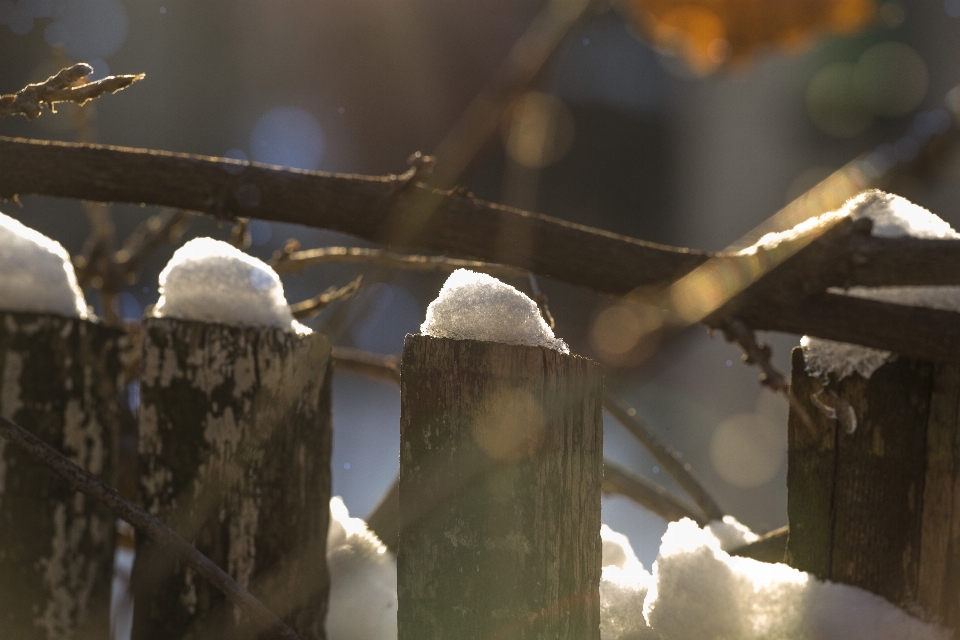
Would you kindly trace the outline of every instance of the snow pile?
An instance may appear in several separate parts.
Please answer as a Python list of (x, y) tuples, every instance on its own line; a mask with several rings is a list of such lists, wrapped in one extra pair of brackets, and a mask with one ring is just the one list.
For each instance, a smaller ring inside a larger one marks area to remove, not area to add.
[(687, 519), (669, 524), (654, 569), (654, 585), (647, 595), (644, 604), (645, 617), (663, 640), (736, 638), (740, 640), (776, 638), (786, 640), (816, 639), (821, 640), (938, 640), (949, 638), (948, 631), (914, 618), (880, 597), (852, 586), (821, 581), (785, 565), (764, 563), (748, 558), (732, 557), (722, 551), (717, 539)]
[(73, 266), (68, 254), (61, 244), (26, 226), (10, 217), (0, 213), (0, 309), (8, 311), (18, 311), (56, 314), (68, 317), (88, 318), (88, 308), (82, 292), (79, 287)]
[(443, 286), (437, 298), (428, 307), (425, 320), (420, 329), (423, 334), (434, 337), (495, 342), (510, 344), (545, 347), (564, 353), (570, 352), (563, 340), (556, 338), (552, 330), (542, 317), (535, 302), (515, 288), (491, 276), (459, 268), (451, 274)]
[(327, 542), (327, 562), (330, 575), (329, 607), (326, 622), (326, 640), (397, 640), (397, 562), (374, 534), (370, 532), (362, 519), (350, 517), (347, 509), (340, 497), (333, 497), (330, 502), (331, 517)]
[(725, 551), (730, 551), (757, 541), (759, 537), (747, 527), (739, 522), (733, 516), (727, 515), (721, 520), (714, 520), (707, 524), (705, 530), (712, 535), (718, 542), (721, 549)]
[(627, 537), (610, 529), (607, 525), (601, 525), (602, 553), (602, 572), (600, 586), (601, 640), (653, 640), (660, 637), (649, 628), (644, 617), (642, 603), (653, 583), (652, 575), (645, 570), (633, 551)]
[(668, 525), (652, 575), (635, 565), (629, 572), (615, 566), (604, 566), (601, 587), (601, 640), (717, 640), (733, 638), (744, 640), (776, 638), (782, 640), (944, 640), (950, 637), (949, 631), (913, 618), (881, 597), (851, 586), (821, 581), (782, 564), (769, 564), (746, 558), (732, 557), (721, 549), (720, 541), (710, 532), (685, 519)]
[(266, 326), (301, 333), (308, 333), (309, 329), (293, 319), (279, 277), (271, 267), (262, 261), (246, 254), (228, 243), (208, 238), (198, 238), (190, 241), (176, 251), (159, 276), (159, 290), (161, 295), (154, 309), (153, 316), (235, 325)]
[[(841, 209), (809, 220), (787, 231), (765, 235), (753, 246), (741, 253), (753, 253), (759, 248), (769, 250), (844, 216), (849, 216), (854, 219), (868, 218), (873, 221), (872, 236), (891, 238), (909, 236), (926, 239), (956, 239), (960, 236), (948, 223), (929, 211), (897, 195), (871, 190), (862, 193), (848, 201)], [(891, 352), (804, 336), (801, 342), (808, 371), (824, 380), (832, 373), (838, 381), (856, 372), (866, 379), (891, 358)], [(954, 311), (960, 310), (960, 286), (928, 286), (924, 287), (853, 287), (842, 292), (852, 296), (907, 305)]]

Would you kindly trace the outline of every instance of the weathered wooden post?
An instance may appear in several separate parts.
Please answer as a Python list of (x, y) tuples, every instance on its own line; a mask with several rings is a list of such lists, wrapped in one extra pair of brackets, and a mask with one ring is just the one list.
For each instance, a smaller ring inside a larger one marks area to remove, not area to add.
[(825, 579), (856, 585), (879, 594), (909, 611), (960, 629), (960, 485), (960, 366), (931, 363), (900, 357), (881, 366), (868, 378), (854, 372), (840, 380), (832, 372), (825, 388), (814, 374), (809, 373), (802, 348), (793, 351), (792, 392), (806, 415), (792, 409), (789, 421), (788, 512), (789, 520), (788, 563)]
[(599, 639), (600, 495), (602, 476), (602, 384), (600, 366), (586, 359), (545, 348), (411, 335), (406, 338), (401, 367), (400, 537), (398, 556), (399, 640), (535, 639)]
[[(293, 627), (304, 640), (322, 639), (328, 587), (325, 554), (330, 492), (331, 414), (330, 342), (320, 334), (303, 335), (273, 328), (254, 328), (161, 318), (145, 319), (140, 414), (141, 491), (147, 508), (170, 524)], [(229, 637), (250, 639), (262, 630), (253, 628), (220, 594), (186, 568), (172, 565), (163, 551), (139, 541), (133, 579), (135, 603), (134, 640)]]
[[(114, 548), (115, 517), (110, 511), (73, 490), (19, 448), (0, 441), (0, 637), (22, 640), (91, 640), (109, 637), (109, 610)], [(121, 371), (122, 332), (89, 321), (56, 315), (0, 312), (0, 414), (20, 424), (88, 470), (113, 485), (117, 468), (119, 416), (118, 393)]]

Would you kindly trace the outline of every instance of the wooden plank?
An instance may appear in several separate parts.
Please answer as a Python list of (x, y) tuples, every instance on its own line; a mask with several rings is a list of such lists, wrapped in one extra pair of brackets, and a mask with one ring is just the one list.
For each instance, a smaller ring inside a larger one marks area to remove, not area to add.
[(855, 373), (840, 382), (838, 395), (852, 406), (857, 418), (857, 428), (851, 435), (839, 428), (833, 503), (834, 523), (830, 579), (860, 586), (901, 605), (913, 605), (918, 591), (920, 540), (926, 461), (926, 429), (933, 378), (933, 364), (926, 362), (899, 358), (879, 368), (867, 381)]
[(600, 500), (602, 469), (601, 368), (588, 360), (540, 348), (407, 336), (402, 362), (401, 405), (400, 540), (398, 558), (399, 640), (540, 639), (599, 640)]
[(792, 372), (791, 393), (797, 406), (791, 408), (788, 421), (788, 468), (787, 472), (789, 532), (787, 546), (787, 564), (825, 579), (830, 578), (833, 522), (833, 478), (835, 473), (837, 424), (817, 409), (813, 399), (820, 390), (820, 384), (806, 373), (802, 350), (798, 347), (792, 351)]
[[(0, 440), (0, 603), (0, 637), (22, 640), (96, 639), (109, 637), (109, 609), (114, 549), (115, 517), (108, 509), (73, 491), (51, 471), (31, 458), (27, 453)], [(117, 398), (123, 337), (119, 331), (79, 319), (24, 313), (0, 313), (0, 415), (19, 423), (78, 464), (109, 483), (115, 482), (118, 452), (119, 414)]]
[(927, 465), (924, 489), (919, 574), (918, 602), (922, 609), (940, 618), (955, 629), (960, 621), (960, 527), (960, 453), (960, 432), (957, 427), (960, 414), (960, 365), (936, 365), (930, 404), (930, 417), (927, 430)]
[[(301, 336), (274, 329), (238, 327), (164, 319), (145, 320), (140, 417), (141, 492), (147, 509), (166, 521), (293, 627), (304, 640), (323, 638), (328, 583), (325, 559), (325, 543), (329, 517), (331, 432), (330, 395), (330, 342), (320, 334)], [(138, 542), (133, 584), (136, 603), (133, 638), (137, 640), (185, 639), (218, 637), (245, 638), (255, 632), (220, 593), (143, 540)]]

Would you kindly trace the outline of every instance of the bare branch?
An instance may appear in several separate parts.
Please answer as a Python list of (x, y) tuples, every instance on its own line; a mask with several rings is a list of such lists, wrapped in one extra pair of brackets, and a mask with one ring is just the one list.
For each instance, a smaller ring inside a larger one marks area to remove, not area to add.
[(438, 256), (406, 255), (380, 249), (337, 247), (326, 247), (309, 250), (276, 251), (270, 264), (279, 273), (300, 272), (306, 267), (330, 264), (374, 264), (391, 268), (425, 272), (450, 272), (460, 268), (483, 272), (499, 277), (528, 277), (525, 270), (514, 267), (471, 260), (467, 260)]
[(333, 362), (336, 369), (353, 372), (397, 383), (400, 383), (400, 370), (398, 357), (393, 356), (375, 354), (357, 349), (342, 347), (333, 347)]
[(58, 474), (75, 489), (105, 505), (140, 532), (174, 555), (181, 562), (189, 566), (224, 593), (228, 599), (250, 617), (252, 622), (263, 630), (268, 630), (272, 638), (287, 640), (300, 640), (296, 633), (230, 576), (178, 534), (159, 520), (128, 500), (113, 488), (106, 484), (18, 425), (0, 416), (0, 436), (19, 445), (41, 464)]
[(93, 68), (86, 63), (79, 63), (62, 70), (42, 83), (30, 84), (19, 92), (0, 96), (0, 119), (12, 115), (22, 115), (30, 119), (38, 117), (44, 108), (55, 111), (54, 104), (68, 102), (82, 105), (105, 94), (117, 92), (144, 78), (144, 74), (112, 76), (77, 86), (73, 85), (93, 72)]
[(294, 318), (299, 319), (303, 319), (315, 315), (334, 302), (340, 300), (346, 299), (352, 296), (359, 288), (363, 278), (362, 274), (345, 286), (340, 288), (332, 287), (328, 288), (325, 292), (313, 298), (290, 305), (290, 309)]
[(602, 488), (603, 493), (622, 495), (629, 498), (641, 506), (658, 515), (669, 522), (687, 518), (694, 520), (702, 527), (710, 520), (701, 511), (669, 493), (666, 489), (642, 477), (628, 471), (605, 458)]
[(114, 262), (123, 270), (123, 278), (127, 284), (135, 284), (137, 275), (144, 262), (158, 249), (165, 244), (175, 242), (181, 237), (188, 227), (193, 214), (186, 211), (167, 209), (156, 215), (150, 217), (139, 225), (124, 241), (124, 246), (114, 254)]
[(761, 370), (760, 383), (776, 392), (789, 395), (790, 384), (784, 374), (777, 369), (771, 362), (772, 350), (769, 345), (757, 343), (755, 334), (742, 320), (732, 319), (722, 324), (720, 328), (728, 341), (737, 343), (744, 351), (743, 361), (747, 364), (756, 364)]
[(763, 562), (774, 563), (784, 563), (785, 559), (789, 530), (788, 525), (774, 530), (762, 536), (756, 541), (729, 551), (729, 555), (752, 558)]
[(660, 440), (649, 426), (637, 417), (636, 410), (609, 394), (605, 394), (604, 408), (638, 440), (655, 458), (663, 468), (694, 501), (709, 521), (722, 519), (725, 513), (703, 486), (693, 473), (689, 463), (684, 463), (678, 453), (669, 445)]
[[(89, 200), (158, 204), (225, 217), (247, 216), (319, 227), (416, 250), (431, 249), (508, 265), (604, 293), (623, 295), (653, 286), (661, 288), (716, 256), (715, 266), (724, 274), (762, 274), (702, 322), (715, 328), (726, 318), (738, 317), (753, 329), (803, 334), (875, 347), (926, 360), (960, 362), (960, 314), (870, 301), (825, 292), (827, 287), (857, 285), (860, 274), (867, 274), (870, 285), (960, 284), (960, 241), (876, 238), (853, 232), (852, 225), (839, 224), (828, 242), (815, 241), (792, 257), (715, 254), (659, 245), (430, 188), (419, 184), (409, 185), (407, 196), (392, 197), (394, 178), (339, 175), (283, 169), (233, 160), (102, 146), (0, 138), (0, 198), (12, 198), (18, 193), (80, 198)], [(436, 209), (417, 235), (399, 243), (390, 231), (420, 224), (423, 215), (412, 208), (415, 201)], [(529, 252), (504, 249), (499, 230), (509, 228), (535, 240)], [(873, 267), (859, 263), (875, 255), (884, 255), (884, 262)], [(898, 266), (900, 259), (911, 267), (901, 275)], [(902, 240), (902, 257), (892, 249)], [(254, 201), (245, 196), (254, 189), (259, 196)]]

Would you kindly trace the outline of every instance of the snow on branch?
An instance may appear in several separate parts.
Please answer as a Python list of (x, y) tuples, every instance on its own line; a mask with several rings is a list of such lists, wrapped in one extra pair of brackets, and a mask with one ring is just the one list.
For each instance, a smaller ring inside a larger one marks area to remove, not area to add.
[(54, 104), (68, 102), (82, 105), (105, 94), (117, 92), (144, 78), (145, 74), (109, 76), (96, 81), (75, 85), (92, 73), (94, 68), (85, 63), (79, 63), (63, 69), (43, 82), (31, 84), (14, 94), (0, 95), (0, 119), (12, 115), (22, 115), (30, 119), (38, 118), (45, 107), (55, 113)]

